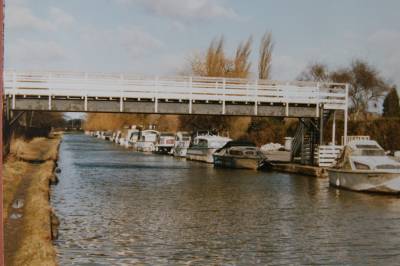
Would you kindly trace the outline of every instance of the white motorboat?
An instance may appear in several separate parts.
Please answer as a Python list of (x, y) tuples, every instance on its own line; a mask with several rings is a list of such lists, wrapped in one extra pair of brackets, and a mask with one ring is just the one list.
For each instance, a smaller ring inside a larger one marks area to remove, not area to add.
[(191, 160), (206, 162), (209, 163), (214, 163), (213, 157), (213, 153), (218, 149), (222, 148), (227, 142), (231, 141), (230, 138), (212, 135), (200, 135), (195, 137), (192, 144), (187, 151), (186, 159), (187, 158)]
[(175, 141), (175, 137), (173, 133), (163, 132), (161, 132), (158, 136), (156, 145), (155, 152), (163, 154), (171, 154), (174, 146)]
[(331, 186), (362, 192), (374, 192), (396, 194), (400, 194), (400, 163), (385, 154), (384, 150), (376, 141), (370, 140), (361, 140), (351, 142), (345, 147), (335, 166), (326, 170), (328, 171), (329, 181)]
[(133, 131), (130, 136), (128, 143), (128, 147), (131, 147), (136, 150), (137, 148), (137, 143), (139, 140), (140, 131), (137, 129)]
[(254, 143), (249, 142), (237, 141), (230, 141), (224, 146), (216, 151), (213, 155), (214, 161), (214, 165), (217, 167), (229, 168), (242, 169), (250, 169), (254, 170), (265, 169), (270, 168), (271, 164), (267, 162), (266, 158)]
[(138, 141), (137, 142), (136, 146), (138, 151), (147, 152), (151, 152), (155, 151), (155, 147), (157, 142), (157, 139), (159, 132), (154, 130), (145, 130), (140, 132), (140, 136)]
[(106, 131), (106, 133), (105, 131), (103, 135), (104, 139), (105, 140), (111, 140), (112, 136), (112, 132), (110, 131)]
[(113, 141), (118, 144), (119, 144), (120, 140), (121, 136), (122, 138), (122, 133), (119, 129), (119, 131), (117, 131), (115, 137)]
[(190, 145), (191, 139), (191, 135), (187, 132), (177, 132), (175, 135), (175, 141), (173, 149), (173, 155), (176, 157), (186, 157), (187, 151)]

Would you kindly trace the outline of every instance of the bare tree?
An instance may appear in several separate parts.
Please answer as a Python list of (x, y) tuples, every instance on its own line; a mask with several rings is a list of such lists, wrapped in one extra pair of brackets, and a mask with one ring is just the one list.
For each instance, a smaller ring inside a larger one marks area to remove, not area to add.
[(247, 78), (249, 75), (251, 66), (250, 57), (252, 49), (251, 50), (252, 42), (252, 37), (248, 37), (250, 38), (245, 42), (240, 43), (236, 50), (235, 57), (233, 60), (233, 68), (231, 73), (227, 73), (228, 75), (229, 76), (239, 78)]
[(371, 105), (376, 105), (390, 88), (390, 87), (384, 80), (376, 69), (363, 60), (354, 60), (349, 68), (343, 68), (333, 72), (330, 75), (330, 79), (335, 82), (349, 83), (350, 85), (349, 95), (351, 102), (351, 106), (353, 113), (353, 117), (355, 120), (359, 119), (361, 114), (365, 117)]
[(220, 77), (225, 76), (226, 70), (226, 63), (227, 61), (225, 56), (224, 47), (224, 38), (222, 37), (219, 39), (214, 39), (211, 43), (207, 51), (205, 65), (206, 75), (210, 77)]
[(356, 120), (360, 119), (360, 115), (364, 115), (365, 118), (368, 112), (368, 111), (373, 105), (377, 105), (378, 103), (390, 88), (390, 87), (384, 80), (376, 69), (363, 60), (354, 60), (348, 68), (340, 68), (331, 72), (325, 64), (318, 63), (314, 63), (308, 66), (307, 69), (300, 74), (299, 79), (304, 81), (327, 82), (347, 83), (350, 85), (349, 96), (351, 102), (352, 118)]
[(272, 58), (272, 54), (274, 46), (271, 32), (266, 32), (262, 38), (259, 53), (259, 64), (258, 68), (259, 76), (260, 79), (269, 79), (270, 77)]
[(321, 82), (325, 82), (330, 80), (330, 74), (328, 68), (325, 64), (319, 63), (313, 63), (308, 66), (306, 70), (301, 73), (298, 79), (302, 81), (310, 81)]

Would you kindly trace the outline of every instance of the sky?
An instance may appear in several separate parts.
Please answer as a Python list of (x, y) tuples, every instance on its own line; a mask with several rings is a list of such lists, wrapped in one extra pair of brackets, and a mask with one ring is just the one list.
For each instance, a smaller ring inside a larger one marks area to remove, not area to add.
[(294, 80), (310, 63), (319, 62), (326, 64), (331, 68), (346, 66), (356, 58), (367, 60), (379, 70), (385, 79), (400, 86), (400, 22), (399, 18), (400, 0), (337, 0), (333, 1), (323, 0), (138, 0), (6, 0), (5, 49), (5, 64), (7, 69), (26, 70), (55, 70), (100, 72), (123, 72), (154, 75), (174, 75), (184, 70), (191, 55), (203, 52), (213, 38), (223, 35), (226, 41), (227, 53), (232, 55), (240, 42), (252, 36), (254, 41), (252, 57), (254, 63), (251, 71), (256, 72), (259, 40), (267, 30), (272, 32), (275, 45), (272, 66), (272, 78), (280, 80)]

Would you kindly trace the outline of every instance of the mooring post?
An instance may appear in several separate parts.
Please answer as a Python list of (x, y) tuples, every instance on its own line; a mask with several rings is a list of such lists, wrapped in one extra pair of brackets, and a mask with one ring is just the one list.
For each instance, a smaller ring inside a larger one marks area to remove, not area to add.
[[(4, 0), (0, 0), (0, 19), (1, 23), (0, 28), (0, 83), (0, 102), (1, 106), (0, 125), (0, 140), (1, 152), (0, 159), (3, 163), (3, 120), (4, 110), (3, 106), (4, 84), (3, 80), (4, 66)], [(0, 167), (0, 266), (4, 266), (4, 234), (3, 213), (3, 167)]]

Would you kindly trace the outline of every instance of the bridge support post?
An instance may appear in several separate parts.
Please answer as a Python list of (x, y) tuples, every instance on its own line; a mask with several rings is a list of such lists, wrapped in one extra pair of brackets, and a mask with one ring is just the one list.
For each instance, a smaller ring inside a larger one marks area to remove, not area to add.
[(190, 93), (189, 102), (189, 114), (192, 114), (192, 102), (193, 98), (192, 94), (193, 88), (193, 79), (194, 78), (190, 77), (189, 82)]
[(255, 102), (254, 111), (254, 115), (257, 116), (258, 114), (258, 80), (256, 80), (255, 83)]
[(335, 145), (336, 141), (336, 110), (334, 110), (333, 115), (332, 130), (332, 145)]
[(88, 109), (88, 99), (87, 95), (85, 95), (84, 100), (84, 110), (87, 111)]
[(225, 93), (226, 84), (226, 80), (227, 79), (223, 78), (223, 85), (222, 90), (223, 88), (223, 93), (222, 108), (222, 114), (225, 114), (226, 112)]
[(324, 143), (323, 139), (324, 133), (324, 129), (323, 131), (324, 127), (324, 110), (322, 106), (320, 109), (320, 121), (319, 125), (320, 129), (320, 142), (319, 140), (320, 145), (323, 145)]
[(120, 101), (120, 112), (123, 112), (124, 108), (123, 103), (123, 97), (121, 94)]
[(48, 105), (48, 110), (51, 110), (52, 108), (52, 96), (50, 93), (49, 95), (48, 98), (49, 96)]
[(349, 86), (350, 85), (346, 84), (346, 90), (345, 88), (346, 94), (346, 99), (345, 97), (346, 104), (345, 102), (344, 119), (344, 138), (343, 145), (347, 145), (348, 127), (348, 102)]
[(289, 115), (289, 104), (290, 103), (286, 102), (285, 107), (285, 113), (288, 118)]
[(158, 77), (156, 77), (155, 81), (154, 90), (155, 94), (154, 97), (155, 105), (154, 107), (155, 113), (158, 113), (158, 94), (157, 96), (158, 92)]

